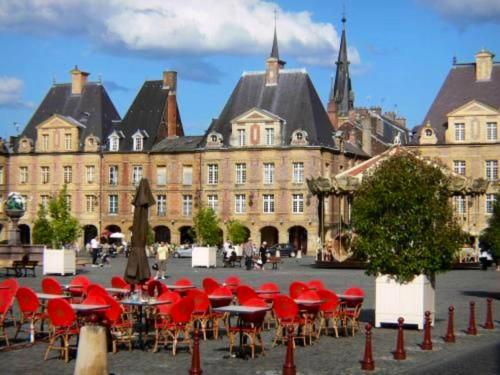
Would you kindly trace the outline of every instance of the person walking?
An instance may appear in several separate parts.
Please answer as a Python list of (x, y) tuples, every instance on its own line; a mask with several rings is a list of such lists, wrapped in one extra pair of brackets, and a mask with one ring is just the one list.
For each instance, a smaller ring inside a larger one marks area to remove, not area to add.
[(252, 240), (250, 239), (249, 238), (247, 242), (243, 244), (243, 255), (245, 259), (245, 265), (247, 270), (251, 270), (253, 265), (253, 247)]
[(157, 272), (156, 279), (160, 279), (164, 280), (166, 275), (166, 265), (167, 259), (169, 252), (169, 247), (165, 242), (161, 242), (157, 249), (157, 255), (156, 255), (158, 263), (158, 268)]
[(265, 241), (263, 241), (260, 248), (259, 247), (259, 252), (260, 258), (262, 263), (261, 268), (263, 270), (265, 265), (267, 261), (267, 253), (268, 251), (267, 246), (267, 242)]
[(99, 238), (97, 235), (96, 237), (92, 239), (90, 243), (92, 255), (92, 267), (98, 267), (97, 261), (101, 245), (100, 244)]

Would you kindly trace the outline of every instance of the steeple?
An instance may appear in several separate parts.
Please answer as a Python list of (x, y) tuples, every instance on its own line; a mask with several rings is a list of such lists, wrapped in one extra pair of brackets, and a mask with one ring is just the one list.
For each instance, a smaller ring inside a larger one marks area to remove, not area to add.
[(349, 71), (349, 63), (347, 51), (346, 32), (345, 24), (347, 19), (343, 15), (342, 20), (342, 31), (338, 58), (336, 64), (336, 74), (334, 84), (331, 88), (329, 97), (328, 110), (331, 120), (333, 115), (336, 121), (332, 121), (332, 125), (336, 128), (339, 117), (347, 117), (350, 110), (353, 109), (354, 95), (352, 91), (351, 81)]
[(279, 70), (284, 68), (286, 61), (280, 60), (279, 55), (278, 42), (276, 26), (276, 9), (275, 11), (275, 16), (274, 35), (271, 53), (269, 57), (266, 62), (266, 85), (270, 86), (278, 84), (279, 74)]
[(274, 36), (272, 48), (270, 56), (270, 58), (274, 58), (278, 60), (279, 60), (279, 55), (278, 44), (277, 35), (276, 26), (275, 24), (274, 31)]

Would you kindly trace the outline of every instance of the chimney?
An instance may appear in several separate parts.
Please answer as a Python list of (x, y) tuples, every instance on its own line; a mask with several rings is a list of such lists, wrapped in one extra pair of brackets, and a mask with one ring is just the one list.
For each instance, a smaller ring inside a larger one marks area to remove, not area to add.
[(335, 131), (338, 127), (338, 120), (336, 104), (334, 100), (330, 99), (327, 105), (327, 113), (330, 120), (332, 126)]
[(406, 123), (407, 121), (405, 117), (397, 117), (396, 120), (397, 123), (401, 126), (405, 128), (406, 128)]
[(87, 82), (90, 73), (84, 72), (80, 70), (79, 69), (77, 65), (76, 64), (74, 68), (70, 71), (72, 79), (71, 91), (72, 95), (81, 95), (83, 89)]
[(163, 74), (163, 89), (168, 90), (167, 103), (167, 119), (166, 123), (167, 131), (167, 137), (171, 138), (179, 136), (178, 127), (177, 104), (176, 98), (177, 76), (177, 72), (173, 71), (164, 71)]
[(371, 156), (372, 154), (372, 131), (371, 116), (367, 115), (369, 116), (364, 116), (361, 118), (362, 128), (362, 148), (364, 152)]
[(487, 81), (491, 80), (492, 69), (493, 65), (493, 59), (495, 55), (488, 51), (483, 49), (475, 55), (476, 59), (476, 81)]

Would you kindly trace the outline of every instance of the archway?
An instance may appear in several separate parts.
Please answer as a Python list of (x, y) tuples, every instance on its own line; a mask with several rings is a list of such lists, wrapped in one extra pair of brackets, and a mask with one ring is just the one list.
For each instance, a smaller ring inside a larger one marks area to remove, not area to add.
[(273, 246), (273, 245), (278, 243), (279, 239), (279, 233), (278, 229), (272, 226), (267, 226), (260, 229), (261, 238), (261, 242), (262, 242), (266, 241), (268, 246)]
[(170, 230), (167, 226), (161, 225), (160, 225), (153, 228), (155, 235), (155, 242), (165, 242), (170, 243), (171, 239), (171, 234)]
[(179, 228), (180, 238), (180, 244), (193, 244), (195, 240), (194, 231), (194, 229), (190, 226), (183, 226)]
[(20, 224), (18, 226), (20, 233), (20, 241), (22, 245), (26, 244), (26, 245), (31, 243), (31, 232), (30, 227), (26, 224)]
[(105, 229), (111, 233), (121, 232), (121, 228), (117, 225), (111, 224), (105, 227)]
[(98, 230), (96, 226), (92, 225), (86, 225), (83, 227), (84, 233), (84, 245), (88, 244), (90, 241), (98, 235)]
[(289, 241), (293, 246), (295, 250), (296, 251), (300, 249), (302, 250), (302, 254), (306, 254), (307, 252), (307, 247), (308, 233), (306, 229), (304, 227), (300, 226), (294, 226), (289, 228), (288, 233), (289, 231)]

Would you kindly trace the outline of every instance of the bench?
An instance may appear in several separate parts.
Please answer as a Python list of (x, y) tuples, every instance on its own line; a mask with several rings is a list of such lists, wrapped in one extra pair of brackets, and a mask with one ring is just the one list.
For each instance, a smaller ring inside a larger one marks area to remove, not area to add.
[[(6, 269), (6, 276), (9, 276), (10, 271), (14, 271), (15, 277), (27, 277), (28, 271), (31, 271), (32, 277), (37, 277), (35, 272), (39, 262), (30, 260), (22, 259), (24, 260), (14, 260), (10, 262), (12, 263), (3, 267)], [(24, 270), (24, 275), (22, 274)]]
[(242, 259), (244, 257), (240, 256), (236, 256), (235, 258), (231, 260), (230, 258), (224, 259), (223, 264), (224, 262), (224, 267), (235, 267), (237, 262), (239, 266), (241, 269)]
[(274, 270), (278, 270), (278, 265), (283, 262), (281, 258), (282, 257), (277, 257), (273, 256), (268, 258), (267, 263), (272, 264), (272, 269)]

